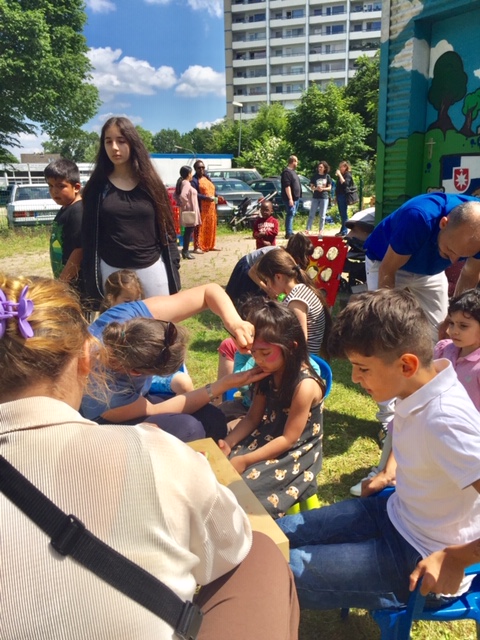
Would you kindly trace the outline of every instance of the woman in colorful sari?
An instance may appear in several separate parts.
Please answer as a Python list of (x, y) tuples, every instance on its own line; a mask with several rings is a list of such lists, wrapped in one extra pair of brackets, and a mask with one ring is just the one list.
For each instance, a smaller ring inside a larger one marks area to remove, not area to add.
[(216, 241), (217, 216), (216, 207), (215, 186), (207, 175), (204, 162), (198, 159), (194, 164), (195, 174), (191, 182), (192, 186), (198, 191), (198, 197), (201, 215), (201, 225), (195, 227), (194, 236), (194, 253), (202, 253), (210, 251), (220, 251), (215, 245)]

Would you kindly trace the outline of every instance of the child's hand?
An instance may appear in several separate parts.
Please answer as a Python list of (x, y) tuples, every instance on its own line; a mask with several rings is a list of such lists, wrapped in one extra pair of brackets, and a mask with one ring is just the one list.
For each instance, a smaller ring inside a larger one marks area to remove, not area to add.
[(362, 481), (361, 497), (367, 497), (376, 493), (382, 490), (388, 486), (395, 486), (395, 480), (388, 477), (386, 473), (381, 472), (373, 477)]
[(243, 474), (246, 469), (247, 469), (248, 465), (245, 459), (245, 456), (235, 456), (234, 458), (230, 459), (230, 461), (232, 465), (236, 470), (239, 474)]
[(218, 442), (218, 446), (220, 449), (225, 455), (227, 457), (229, 456), (231, 452), (231, 448), (225, 440), (220, 439)]

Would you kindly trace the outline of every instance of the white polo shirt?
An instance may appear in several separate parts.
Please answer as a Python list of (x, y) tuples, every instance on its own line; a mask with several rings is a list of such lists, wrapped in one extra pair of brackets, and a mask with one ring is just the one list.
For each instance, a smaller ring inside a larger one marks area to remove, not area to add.
[(465, 543), (480, 537), (480, 496), (471, 484), (480, 478), (480, 415), (458, 379), (449, 360), (435, 360), (437, 374), (434, 379), (410, 396), (396, 403), (393, 431), (393, 451), (398, 464), (397, 471), (396, 491), (389, 500), (387, 506), (389, 517), (398, 531), (424, 557), (449, 545)]

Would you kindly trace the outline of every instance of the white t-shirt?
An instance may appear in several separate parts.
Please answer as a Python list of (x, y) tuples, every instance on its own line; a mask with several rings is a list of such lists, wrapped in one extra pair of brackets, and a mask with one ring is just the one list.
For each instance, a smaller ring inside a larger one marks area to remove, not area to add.
[(437, 373), (434, 379), (413, 394), (403, 400), (397, 399), (393, 424), (393, 440), (392, 447), (397, 463), (396, 490), (387, 503), (389, 517), (398, 531), (424, 557), (449, 545), (466, 543), (480, 537), (480, 494), (470, 485), (480, 478), (480, 416), (464, 388), (459, 381), (450, 362), (443, 359), (434, 361)]

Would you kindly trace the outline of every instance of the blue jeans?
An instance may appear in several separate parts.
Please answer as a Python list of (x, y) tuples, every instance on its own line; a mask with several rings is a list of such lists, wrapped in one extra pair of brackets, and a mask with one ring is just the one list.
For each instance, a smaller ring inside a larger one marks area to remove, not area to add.
[(338, 208), (341, 220), (341, 228), (339, 232), (346, 233), (348, 230), (345, 224), (348, 219), (348, 207), (346, 198), (346, 194), (338, 194), (337, 192), (336, 199)]
[(328, 206), (328, 198), (313, 198), (312, 201), (307, 223), (307, 231), (311, 231), (317, 210), (319, 214), (319, 232), (321, 233), (324, 227), (325, 223), (326, 214)]
[(406, 603), (409, 596), (409, 576), (421, 558), (420, 554), (400, 535), (389, 520), (386, 510), (387, 496), (380, 496), (347, 500), (325, 507), (278, 519), (277, 523), (290, 540), (290, 565), (293, 572), (301, 607), (308, 609), (323, 609), (358, 608), (370, 609), (385, 608)]
[(293, 235), (293, 220), (296, 214), (299, 202), (298, 200), (293, 202), (293, 206), (290, 206), (288, 201), (283, 201), (285, 208), (286, 212), (285, 221), (285, 230), (286, 236)]

